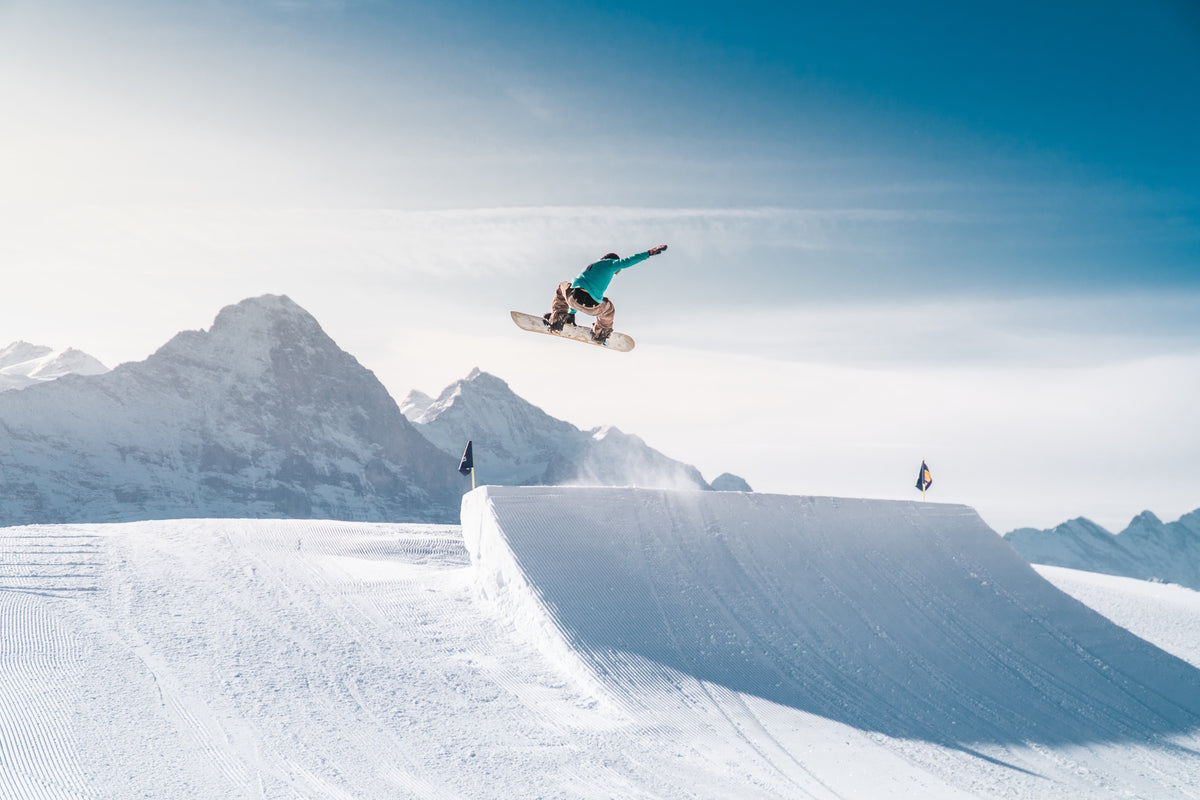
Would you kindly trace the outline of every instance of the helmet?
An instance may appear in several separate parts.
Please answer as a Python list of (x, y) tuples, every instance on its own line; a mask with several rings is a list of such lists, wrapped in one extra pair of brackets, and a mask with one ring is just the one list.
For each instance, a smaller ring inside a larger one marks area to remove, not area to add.
[(611, 252), (603, 256), (601, 260), (607, 260), (611, 259), (615, 260), (619, 260), (619, 255)]

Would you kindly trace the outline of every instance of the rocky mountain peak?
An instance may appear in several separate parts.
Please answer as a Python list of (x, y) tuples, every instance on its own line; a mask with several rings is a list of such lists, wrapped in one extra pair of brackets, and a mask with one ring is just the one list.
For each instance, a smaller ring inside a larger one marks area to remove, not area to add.
[(73, 348), (57, 351), (50, 347), (17, 341), (0, 350), (0, 391), (19, 389), (57, 379), (69, 375), (98, 375), (108, 372), (108, 368), (97, 359), (79, 350)]
[(498, 377), (483, 371), (476, 367), (470, 372), (466, 378), (451, 385), (443, 394), (454, 393), (472, 399), (480, 399), (484, 398), (509, 400), (522, 400), (511, 388), (507, 382)]
[(505, 381), (476, 367), (466, 377), (449, 385), (435, 398), (416, 390), (411, 391), (400, 406), (408, 420), (418, 424), (426, 424), (454, 409), (451, 413), (473, 413), (472, 409), (478, 409), (497, 404), (508, 407), (524, 405), (533, 408), (513, 392)]
[[(375, 375), (333, 342), (308, 312), (284, 296), (266, 295), (221, 309), (209, 330), (181, 332), (144, 361), (125, 364), (110, 373), (84, 381), (59, 381), (0, 396), (0, 414), (7, 426), (0, 435), (22, 440), (21, 447), (0, 447), (0, 519), (9, 524), (26, 521), (98, 521), (178, 516), (266, 516), (393, 520), (453, 520), (462, 491), (452, 462), (413, 428)], [(44, 467), (56, 478), (38, 477)]]
[(280, 295), (266, 295), (248, 299), (221, 309), (209, 330), (180, 332), (146, 361), (156, 367), (177, 363), (190, 369), (200, 367), (234, 373), (243, 379), (279, 368), (308, 369), (319, 365), (330, 366), (330, 360), (340, 366), (348, 366), (353, 359), (344, 354), (323, 330), (314, 317), (287, 297)]
[(744, 479), (739, 476), (727, 472), (721, 474), (711, 482), (712, 489), (716, 491), (749, 492), (753, 491), (751, 487)]
[(467, 377), (448, 386), (435, 400), (417, 391), (410, 394), (402, 406), (405, 414), (427, 438), (446, 453), (458, 455), (468, 440), (474, 441), (476, 471), (484, 482), (505, 485), (583, 484), (698, 489), (710, 488), (697, 469), (664, 456), (637, 436), (608, 425), (585, 432), (549, 414), (516, 394), (504, 380), (476, 368)]
[(1162, 580), (1200, 589), (1200, 535), (1200, 508), (1175, 522), (1164, 524), (1153, 512), (1145, 511), (1135, 517), (1125, 530), (1115, 535), (1084, 518), (1074, 519), (1047, 530), (1024, 528), (1009, 532), (1004, 537), (1019, 553), (1031, 562), (1136, 578)]
[(1163, 527), (1163, 523), (1155, 514), (1148, 510), (1145, 510), (1133, 518), (1127, 527), (1125, 532), (1137, 528), (1151, 530)]

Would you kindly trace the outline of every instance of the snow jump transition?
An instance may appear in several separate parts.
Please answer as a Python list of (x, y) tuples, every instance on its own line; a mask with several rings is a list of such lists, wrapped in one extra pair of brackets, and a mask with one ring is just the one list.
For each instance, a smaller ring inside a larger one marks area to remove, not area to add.
[(1047, 583), (967, 506), (733, 493), (617, 489), (484, 487), (465, 496), (462, 509), (463, 532), (484, 593), (554, 657), (624, 705), (636, 705), (657, 692), (688, 685), (723, 687), (874, 732), (957, 747), (975, 744), (1147, 742), (1200, 727), (1200, 672), (1118, 627)]

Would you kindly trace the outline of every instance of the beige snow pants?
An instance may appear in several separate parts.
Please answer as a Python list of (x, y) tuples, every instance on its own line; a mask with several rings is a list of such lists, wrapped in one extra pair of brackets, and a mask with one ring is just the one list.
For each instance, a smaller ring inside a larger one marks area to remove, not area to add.
[(586, 305), (578, 300), (575, 293), (572, 289), (570, 281), (564, 281), (558, 285), (552, 304), (551, 318), (567, 313), (571, 309), (596, 317), (595, 322), (592, 327), (593, 335), (600, 336), (606, 335), (613, 330), (615, 315), (615, 308), (611, 301), (605, 296), (597, 305)]

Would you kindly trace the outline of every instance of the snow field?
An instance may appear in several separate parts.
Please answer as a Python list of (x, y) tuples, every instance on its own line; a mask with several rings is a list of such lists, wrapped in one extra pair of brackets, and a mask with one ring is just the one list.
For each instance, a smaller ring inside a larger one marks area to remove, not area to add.
[(1193, 797), (1200, 794), (1194, 669), (1134, 638), (1049, 586), (965, 507), (718, 493), (486, 487), (464, 498), (462, 527), (264, 520), (192, 520), (0, 529), (0, 798), (574, 798)]
[[(4, 724), (24, 730), (23, 738), (4, 738), (5, 762), (25, 766), (0, 772), (0, 797), (380, 798), (606, 797), (623, 784), (629, 797), (653, 796), (644, 787), (681, 781), (687, 762), (655, 774), (654, 751), (627, 740), (627, 728), (569, 685), (553, 664), (477, 601), (473, 575), (457, 526), (383, 525), (286, 521), (180, 520), (76, 527), (95, 537), (93, 590), (70, 597), (46, 596), (62, 582), (45, 575), (4, 591), (5, 660), (28, 670), (38, 665), (33, 643), (77, 640), (63, 660), (76, 668), (56, 681), (66, 699), (48, 706), (45, 669), (30, 677), (6, 668), (3, 675)], [(67, 527), (6, 529), (39, 539)], [(0, 564), (13, 562), (12, 538), (0, 547)]]

